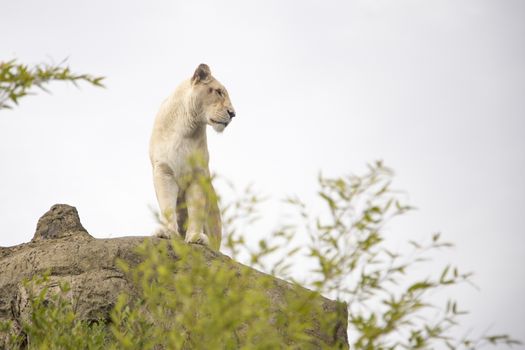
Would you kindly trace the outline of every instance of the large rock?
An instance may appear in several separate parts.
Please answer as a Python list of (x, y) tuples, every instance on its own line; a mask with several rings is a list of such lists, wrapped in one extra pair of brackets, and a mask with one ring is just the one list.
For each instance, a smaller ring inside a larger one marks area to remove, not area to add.
[[(124, 292), (136, 296), (137, 290), (130, 277), (115, 266), (116, 259), (122, 259), (132, 266), (139, 264), (141, 259), (135, 248), (149, 238), (154, 244), (159, 242), (160, 238), (150, 237), (126, 237), (110, 239), (94, 239), (82, 226), (75, 208), (67, 205), (54, 205), (38, 222), (36, 233), (31, 242), (8, 248), (0, 247), (0, 321), (13, 320), (13, 332), (20, 332), (22, 322), (29, 319), (29, 296), (24, 280), (49, 272), (50, 292), (55, 288), (57, 292), (61, 282), (69, 282), (73, 298), (77, 300), (76, 311), (81, 318), (87, 320), (109, 319), (109, 312), (115, 304), (118, 295)], [(347, 318), (345, 305), (318, 296), (313, 302), (319, 303), (323, 312), (337, 314), (328, 332), (314, 329), (310, 332), (319, 340), (314, 344), (297, 344), (301, 348), (322, 348), (331, 347), (338, 343), (347, 344), (346, 332)], [(276, 278), (271, 289), (266, 293), (274, 310), (277, 314), (280, 308), (285, 307), (284, 294), (289, 293), (306, 293), (305, 289)], [(226, 256), (204, 247), (196, 245), (192, 247), (205, 257), (207, 261), (217, 261), (235, 269), (249, 269)], [(263, 273), (250, 269), (254, 277), (267, 278)], [(0, 334), (0, 350), (5, 340)], [(312, 315), (315, 319), (321, 315)]]

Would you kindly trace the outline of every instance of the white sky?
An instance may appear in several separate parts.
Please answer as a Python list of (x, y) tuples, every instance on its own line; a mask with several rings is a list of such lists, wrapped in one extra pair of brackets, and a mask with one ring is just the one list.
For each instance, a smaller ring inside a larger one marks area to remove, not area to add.
[[(238, 116), (221, 136), (208, 131), (212, 170), (226, 176), (240, 187), (251, 182), (275, 202), (292, 193), (312, 201), (318, 170), (333, 176), (362, 171), (365, 164), (381, 158), (397, 172), (396, 187), (407, 191), (418, 210), (391, 227), (400, 237), (420, 239), (439, 230), (458, 247), (435, 265), (436, 270), (449, 260), (468, 270), (474, 270), (480, 290), (459, 290), (460, 304), (473, 312), (466, 323), (481, 331), (491, 325), (493, 332), (507, 331), (525, 338), (524, 210), (525, 130), (525, 2), (521, 0), (470, 0), (236, 1), (58, 1), (0, 0), (0, 59), (18, 58), (26, 63), (58, 62), (67, 57), (73, 70), (107, 76), (107, 90), (83, 85), (80, 90), (66, 84), (52, 84), (52, 95), (42, 93), (22, 100), (20, 108), (0, 112), (0, 246), (16, 245), (31, 240), (38, 218), (55, 202), (77, 206), (84, 226), (96, 237), (150, 234), (155, 228), (148, 205), (156, 206), (147, 151), (152, 121), (161, 101), (202, 62), (208, 63), (216, 77), (228, 88)], [(278, 213), (268, 211), (266, 226), (272, 228)]]

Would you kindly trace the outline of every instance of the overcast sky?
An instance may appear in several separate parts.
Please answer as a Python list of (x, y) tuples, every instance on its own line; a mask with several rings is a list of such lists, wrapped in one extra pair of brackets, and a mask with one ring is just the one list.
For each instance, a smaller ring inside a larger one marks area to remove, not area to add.
[[(292, 193), (312, 201), (318, 171), (335, 176), (363, 171), (367, 162), (382, 159), (397, 172), (395, 187), (406, 191), (418, 210), (390, 227), (401, 237), (421, 239), (438, 230), (458, 247), (435, 263), (436, 270), (449, 261), (476, 272), (476, 281), (482, 290), (459, 290), (460, 304), (473, 312), (465, 324), (482, 331), (489, 325), (493, 332), (508, 331), (525, 338), (525, 264), (523, 250), (525, 246), (525, 0), (470, 0), (234, 1), (56, 1), (0, 0), (0, 60), (18, 58), (25, 63), (58, 62), (67, 57), (73, 70), (106, 76), (107, 89), (56, 83), (49, 87), (53, 93), (24, 98), (17, 109), (0, 111), (0, 246), (16, 245), (31, 240), (38, 218), (55, 202), (76, 205), (84, 225), (96, 238), (150, 234), (156, 228), (147, 205), (156, 206), (147, 149), (153, 119), (162, 100), (202, 62), (209, 64), (213, 73), (228, 89), (238, 116), (221, 136), (208, 131), (212, 171), (224, 175), (240, 187), (252, 182), (275, 202)], [(278, 218), (270, 211), (262, 224), (272, 228)]]

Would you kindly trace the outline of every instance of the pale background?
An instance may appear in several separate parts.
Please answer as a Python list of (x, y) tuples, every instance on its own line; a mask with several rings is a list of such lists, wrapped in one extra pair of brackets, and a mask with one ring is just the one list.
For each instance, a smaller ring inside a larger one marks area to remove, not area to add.
[[(20, 108), (0, 111), (0, 246), (11, 246), (31, 240), (38, 217), (56, 202), (77, 206), (84, 226), (96, 237), (150, 234), (156, 226), (147, 205), (156, 206), (147, 154), (149, 134), (159, 104), (181, 80), (189, 77), (200, 62), (208, 63), (216, 77), (227, 86), (238, 116), (221, 136), (209, 132), (211, 168), (241, 187), (252, 182), (275, 203), (291, 193), (313, 200), (317, 171), (336, 176), (365, 170), (365, 164), (381, 158), (397, 172), (395, 187), (406, 190), (417, 211), (393, 224), (391, 230), (401, 238), (421, 239), (439, 230), (458, 247), (434, 262), (436, 271), (449, 261), (475, 273), (480, 292), (470, 288), (458, 290), (460, 305), (472, 311), (462, 330), (508, 332), (525, 339), (524, 211), (525, 207), (525, 0), (488, 0), (220, 1), (58, 1), (0, 0), (0, 59), (18, 58), (27, 63), (58, 62), (67, 57), (73, 70), (108, 76), (105, 90), (82, 85), (80, 90), (68, 84), (52, 84), (52, 95), (42, 93), (22, 100)], [(262, 227), (271, 228), (278, 220), (278, 213), (270, 208)]]

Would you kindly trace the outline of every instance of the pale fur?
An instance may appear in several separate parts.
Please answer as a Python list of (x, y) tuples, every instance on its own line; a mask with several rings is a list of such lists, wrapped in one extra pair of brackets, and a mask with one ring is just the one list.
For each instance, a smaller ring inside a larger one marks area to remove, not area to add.
[[(221, 220), (214, 189), (211, 185), (208, 165), (209, 155), (207, 146), (206, 125), (210, 125), (218, 132), (222, 132), (235, 115), (228, 93), (224, 87), (212, 76), (208, 66), (200, 64), (192, 78), (183, 82), (162, 104), (155, 120), (150, 142), (150, 158), (153, 169), (154, 185), (164, 226), (156, 235), (168, 238), (179, 234), (185, 237), (186, 242), (204, 244), (218, 250), (220, 246), (221, 236)], [(187, 216), (187, 225), (183, 226)]]

